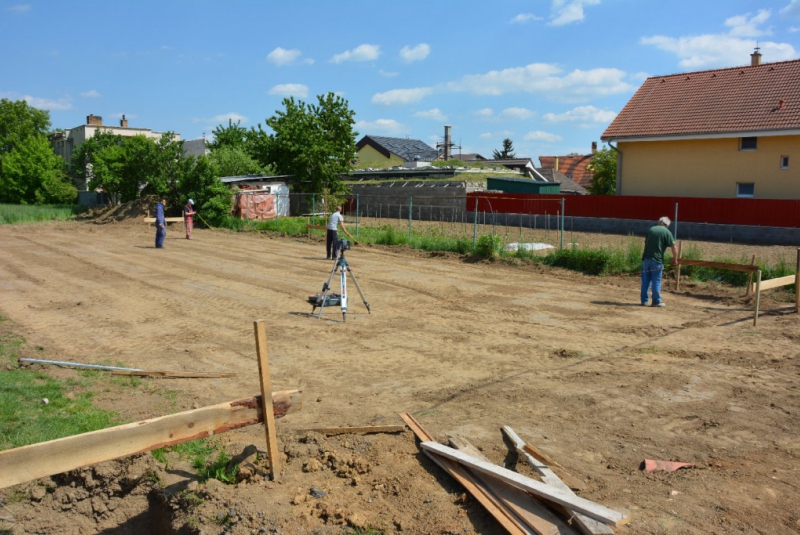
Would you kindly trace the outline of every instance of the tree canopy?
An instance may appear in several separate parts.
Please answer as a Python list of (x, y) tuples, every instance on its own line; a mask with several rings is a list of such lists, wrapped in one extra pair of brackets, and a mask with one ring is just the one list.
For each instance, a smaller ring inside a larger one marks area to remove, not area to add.
[(244, 148), (247, 144), (248, 135), (249, 131), (241, 125), (240, 119), (235, 125), (230, 118), (227, 127), (220, 124), (213, 130), (214, 142), (208, 143), (208, 147), (213, 151), (225, 147), (240, 148)]
[(587, 170), (593, 171), (593, 177), (590, 183), (588, 190), (592, 195), (616, 195), (617, 165), (617, 156), (615, 151), (608, 147), (605, 147), (592, 156), (592, 161), (586, 166)]
[(502, 149), (499, 151), (495, 149), (493, 152), (493, 159), (511, 159), (515, 157), (513, 142), (509, 138), (505, 138), (502, 142)]
[(25, 100), (13, 101), (3, 98), (0, 102), (0, 158), (11, 151), (20, 143), (32, 136), (46, 136), (51, 126), (49, 112), (45, 110), (41, 110), (31, 107)]

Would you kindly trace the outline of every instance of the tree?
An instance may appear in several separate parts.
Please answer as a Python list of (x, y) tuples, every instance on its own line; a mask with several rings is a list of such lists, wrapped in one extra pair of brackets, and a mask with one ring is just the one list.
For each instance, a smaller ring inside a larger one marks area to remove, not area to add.
[(3, 98), (0, 102), (0, 160), (6, 154), (10, 152), (20, 143), (32, 136), (46, 136), (51, 126), (49, 112), (30, 107), (25, 100), (13, 101)]
[(617, 165), (617, 156), (615, 151), (608, 147), (605, 147), (592, 156), (592, 160), (586, 167), (587, 170), (592, 171), (593, 177), (590, 183), (588, 190), (592, 195), (616, 195)]
[(296, 101), (292, 98), (283, 99), (284, 110), (264, 121), (275, 133), (267, 134), (260, 128), (251, 134), (254, 144), (254, 150), (262, 165), (271, 164), (277, 173), (293, 175), (301, 184), (301, 189), (311, 192), (320, 192), (325, 188), (336, 194), (344, 190), (339, 175), (349, 171), (356, 153), (356, 137), (358, 133), (353, 130), (355, 112), (350, 109), (346, 100), (332, 93), (317, 96), (318, 103), (308, 105), (302, 101)]
[(19, 204), (70, 204), (76, 202), (77, 190), (71, 183), (66, 172), (66, 164), (60, 156), (55, 155), (47, 138), (43, 135), (32, 135), (26, 137), (3, 157), (3, 169), (0, 178), (0, 202)]
[(515, 157), (512, 141), (508, 137), (502, 141), (502, 151), (494, 150), (493, 153), (493, 159), (510, 159)]
[(221, 182), (210, 158), (206, 156), (201, 156), (196, 159), (191, 157), (183, 160), (190, 164), (178, 185), (181, 196), (185, 198), (192, 198), (195, 202), (195, 207), (200, 214), (201, 222), (205, 221), (212, 225), (218, 225), (231, 211), (233, 200), (230, 189)]
[(253, 174), (272, 173), (271, 169), (266, 169), (262, 166), (245, 151), (242, 147), (227, 146), (223, 146), (213, 151), (209, 156), (209, 158), (219, 176), (235, 176)]
[(227, 127), (219, 125), (213, 130), (214, 142), (208, 143), (208, 147), (213, 151), (223, 147), (243, 148), (247, 144), (248, 130), (241, 126), (241, 121), (237, 121), (234, 125), (231, 118)]

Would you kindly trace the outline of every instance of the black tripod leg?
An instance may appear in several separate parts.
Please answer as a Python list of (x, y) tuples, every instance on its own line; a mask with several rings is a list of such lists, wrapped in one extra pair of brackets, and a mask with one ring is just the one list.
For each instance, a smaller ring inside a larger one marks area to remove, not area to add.
[(365, 306), (367, 309), (369, 314), (371, 314), (370, 306), (366, 299), (366, 298), (356, 278), (348, 264), (346, 267), (350, 275), (353, 280)]
[[(338, 251), (337, 256), (327, 282), (323, 284), (322, 293), (315, 306), (320, 308), (320, 312), (318, 318), (322, 318), (323, 309), (325, 305), (328, 295), (330, 292), (330, 285), (335, 274), (336, 270), (339, 265), (339, 257), (342, 253)], [(314, 312), (312, 309), (312, 316)]]

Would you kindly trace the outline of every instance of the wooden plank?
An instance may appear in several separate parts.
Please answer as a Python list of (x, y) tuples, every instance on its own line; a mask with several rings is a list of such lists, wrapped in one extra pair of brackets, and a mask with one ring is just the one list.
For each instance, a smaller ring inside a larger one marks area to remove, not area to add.
[(678, 241), (677, 249), (678, 253), (678, 263), (676, 267), (676, 291), (680, 291), (681, 271), (681, 266), (680, 261), (682, 253), (682, 242)]
[[(761, 281), (761, 290), (764, 291), (772, 289), (783, 286), (794, 284), (796, 280), (796, 275), (789, 275), (787, 276), (781, 277), (764, 281)], [(752, 291), (755, 292), (755, 284), (752, 284)]]
[(235, 377), (236, 373), (231, 373), (225, 372), (221, 373), (215, 372), (184, 372), (162, 371), (149, 371), (145, 370), (139, 371), (113, 370), (110, 375), (137, 376), (173, 378), (226, 378)]
[(565, 468), (542, 451), (526, 443), (523, 447), (526, 453), (537, 459), (546, 465), (557, 474), (560, 479), (566, 482), (567, 485), (573, 490), (582, 490), (582, 484), (573, 476)]
[[(527, 526), (510, 511), (484, 486), (468, 471), (456, 463), (438, 456), (430, 452), (424, 450), (427, 456), (443, 469), (447, 473), (461, 484), (498, 522), (509, 534), (516, 535), (534, 533)], [(427, 432), (409, 413), (399, 414), (421, 442), (432, 442), (435, 438)]]
[[(167, 223), (173, 223), (184, 222), (184, 219), (181, 217), (165, 217), (166, 224)], [(156, 222), (156, 218), (154, 217), (147, 217), (143, 218), (144, 222), (148, 224), (155, 224)]]
[[(546, 465), (528, 453), (525, 449), (526, 444), (513, 430), (510, 426), (503, 426), (502, 431), (514, 444), (517, 451), (540, 476), (544, 482), (562, 490), (568, 493), (574, 494), (571, 488), (565, 483)], [(565, 513), (577, 526), (580, 531), (586, 535), (612, 535), (615, 533), (608, 526), (594, 519), (568, 508), (564, 508)]]
[[(525, 492), (487, 476), (478, 477), (482, 483), (486, 486), (513, 512), (539, 535), (575, 535), (575, 531), (551, 512), (541, 503)], [(464, 437), (447, 437), (451, 446), (470, 455), (487, 462), (492, 462), (487, 458)]]
[(325, 428), (320, 428), (297, 430), (301, 433), (310, 432), (314, 432), (325, 435), (356, 434), (387, 433), (396, 433), (405, 431), (407, 427), (403, 425), (389, 425), (385, 426), (373, 426), (351, 427)]
[(797, 250), (796, 272), (795, 291), (795, 309), (796, 313), (800, 313), (800, 247)]
[[(0, 452), (0, 489), (32, 480), (155, 449), (211, 436), (234, 429), (256, 424), (263, 421), (263, 405), (261, 395), (132, 423)], [(273, 409), (271, 413), (278, 418), (297, 411), (301, 406), (300, 390), (273, 392), (272, 399)]]
[(435, 442), (422, 442), (422, 448), (457, 462), (464, 466), (499, 479), (526, 492), (530, 492), (536, 495), (577, 511), (608, 524), (616, 526), (626, 523), (628, 519), (623, 514), (591, 501), (577, 496), (568, 494), (554, 487), (504, 468), (499, 467)]
[(753, 325), (757, 326), (758, 319), (759, 313), (760, 300), (761, 288), (761, 279), (762, 273), (759, 269), (756, 274), (756, 290), (755, 297), (754, 318)]
[[(745, 297), (747, 297), (751, 291), (751, 285), (753, 276), (752, 272), (748, 274), (748, 280), (747, 284)], [(750, 265), (755, 265), (755, 255), (752, 255)]]
[(737, 271), (752, 272), (756, 272), (759, 270), (758, 266), (754, 266), (745, 264), (737, 264), (690, 259), (680, 258), (680, 263), (683, 265), (690, 265)]
[[(262, 397), (266, 400), (271, 394), (271, 383), (268, 363), (268, 359), (266, 341), (266, 334), (264, 320), (255, 320), (254, 325), (259, 375)], [(278, 450), (275, 424), (273, 415), (267, 412), (264, 419), (268, 460), (269, 460), (269, 471), (272, 482), (280, 479), (279, 453)]]

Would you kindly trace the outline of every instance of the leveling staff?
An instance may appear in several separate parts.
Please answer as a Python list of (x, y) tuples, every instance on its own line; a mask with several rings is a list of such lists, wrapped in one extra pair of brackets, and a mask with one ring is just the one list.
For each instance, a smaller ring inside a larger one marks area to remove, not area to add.
[(345, 227), (343, 217), (340, 212), (341, 212), (342, 206), (337, 206), (335, 211), (331, 215), (327, 224), (326, 239), (326, 260), (335, 259), (337, 256), (339, 244), (338, 232), (337, 230), (339, 226), (344, 233), (352, 239), (354, 239)]

